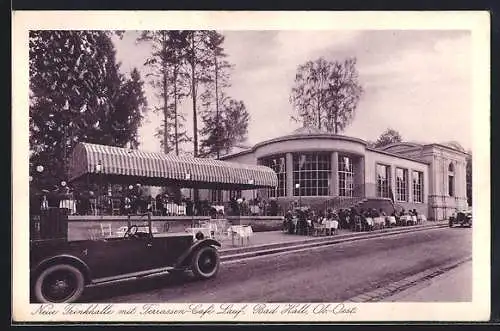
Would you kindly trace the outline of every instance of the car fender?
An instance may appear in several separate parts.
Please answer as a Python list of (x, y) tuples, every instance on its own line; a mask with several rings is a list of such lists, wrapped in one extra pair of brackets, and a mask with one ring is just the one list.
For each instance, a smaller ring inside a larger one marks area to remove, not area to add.
[(181, 267), (185, 265), (190, 259), (193, 253), (197, 250), (202, 247), (208, 246), (212, 246), (221, 247), (221, 244), (217, 241), (213, 239), (207, 238), (209, 239), (205, 239), (198, 241), (197, 241), (185, 252), (178, 258), (176, 262), (175, 267)]
[(43, 270), (48, 267), (60, 263), (69, 264), (78, 268), (82, 271), (86, 283), (89, 283), (91, 280), (91, 274), (90, 269), (84, 261), (77, 257), (72, 255), (66, 254), (60, 254), (43, 260), (37, 264), (34, 268), (32, 268), (30, 273), (32, 277), (36, 275)]

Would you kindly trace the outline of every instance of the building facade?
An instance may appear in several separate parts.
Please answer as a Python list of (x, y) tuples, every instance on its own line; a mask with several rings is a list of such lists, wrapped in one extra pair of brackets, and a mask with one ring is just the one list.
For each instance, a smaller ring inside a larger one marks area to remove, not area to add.
[[(242, 196), (250, 200), (257, 195), (266, 198), (275, 198), (282, 204), (299, 200), (305, 204), (321, 204), (333, 199), (347, 199), (352, 202), (360, 199), (373, 198), (388, 198), (405, 210), (414, 209), (432, 219), (439, 220), (448, 218), (455, 209), (467, 209), (466, 188), (466, 153), (445, 144), (396, 143), (379, 149), (369, 147), (365, 141), (356, 138), (332, 134), (309, 128), (300, 128), (291, 134), (262, 142), (248, 149), (224, 156), (223, 160), (247, 164), (259, 164), (268, 166), (276, 172), (278, 179), (278, 186), (273, 189), (241, 192)], [(212, 192), (211, 198), (228, 199), (233, 192)]]

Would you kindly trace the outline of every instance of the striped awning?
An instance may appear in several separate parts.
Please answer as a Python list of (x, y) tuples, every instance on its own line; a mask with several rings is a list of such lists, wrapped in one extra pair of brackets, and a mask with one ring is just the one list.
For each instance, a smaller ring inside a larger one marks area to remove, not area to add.
[(69, 162), (69, 181), (74, 181), (87, 175), (91, 177), (98, 175), (110, 182), (141, 182), (145, 184), (160, 186), (174, 184), (178, 184), (184, 187), (211, 187), (249, 189), (263, 187), (276, 187), (278, 183), (276, 174), (271, 168), (258, 165), (250, 165), (211, 159), (177, 156), (109, 146), (85, 143), (79, 143), (74, 149)]

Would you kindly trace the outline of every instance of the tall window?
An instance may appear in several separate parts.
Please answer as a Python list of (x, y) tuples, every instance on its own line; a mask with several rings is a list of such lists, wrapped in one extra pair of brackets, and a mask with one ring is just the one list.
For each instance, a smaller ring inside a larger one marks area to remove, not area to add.
[(408, 201), (408, 169), (396, 168), (396, 197), (397, 201)]
[[(331, 158), (330, 153), (310, 153), (306, 154), (293, 154), (293, 172), (294, 194), (296, 196), (327, 196), (329, 193), (329, 181), (331, 170)], [(295, 186), (298, 183), (300, 184), (300, 189)]]
[(269, 197), (279, 197), (286, 196), (286, 161), (285, 156), (275, 156), (270, 158), (262, 159), (261, 164), (265, 166), (269, 167), (274, 170), (277, 175), (278, 181), (278, 186), (275, 188), (270, 188), (268, 192)]
[(416, 171), (412, 171), (412, 186), (413, 190), (412, 192), (413, 198), (413, 202), (420, 203), (424, 202), (423, 201), (423, 172)]
[(376, 166), (377, 178), (376, 187), (377, 197), (381, 197), (388, 198), (390, 197), (389, 189), (390, 187), (390, 167), (386, 165), (378, 164)]
[(338, 165), (339, 187), (339, 196), (347, 196), (352, 197), (354, 188), (354, 172), (353, 161), (351, 157), (340, 155), (338, 161)]
[(233, 198), (237, 199), (241, 197), (242, 195), (242, 194), (241, 190), (229, 190), (228, 197), (229, 199)]
[(217, 202), (219, 203), (223, 201), (223, 199), (222, 195), (223, 191), (219, 189), (213, 189), (215, 190), (211, 190), (211, 201), (213, 202)]
[(450, 163), (448, 169), (448, 195), (450, 196), (454, 196), (454, 167), (453, 163)]

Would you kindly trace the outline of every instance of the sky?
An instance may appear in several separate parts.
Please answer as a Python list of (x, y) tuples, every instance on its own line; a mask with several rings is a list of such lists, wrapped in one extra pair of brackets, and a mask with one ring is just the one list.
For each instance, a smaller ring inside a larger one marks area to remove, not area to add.
[[(231, 86), (227, 91), (228, 95), (244, 102), (251, 117), (248, 129), (248, 146), (289, 133), (301, 125), (289, 120), (294, 111), (289, 101), (289, 97), (297, 67), (307, 61), (319, 58), (342, 61), (349, 57), (356, 57), (360, 82), (364, 90), (353, 121), (342, 134), (373, 141), (389, 127), (399, 131), (405, 141), (430, 142), (458, 141), (465, 149), (472, 149), (472, 81), (471, 36), (469, 31), (451, 30), (422, 30), (304, 31), (254, 30), (248, 31), (220, 31), (225, 37), (224, 45), (227, 58), (234, 66), (231, 77)], [(151, 51), (150, 45), (136, 42), (137, 32), (128, 30), (122, 39), (114, 38), (118, 61), (122, 63), (122, 71), (128, 72), (136, 66), (145, 77), (148, 70), (143, 64)], [(141, 148), (150, 151), (160, 151), (159, 143), (153, 132), (160, 122), (158, 115), (149, 112), (139, 131)], [(191, 103), (187, 99), (181, 108), (188, 119), (187, 128), (192, 135), (192, 116)], [(151, 107), (159, 104), (151, 87), (145, 84), (146, 96)], [(185, 147), (192, 150), (192, 144)]]

